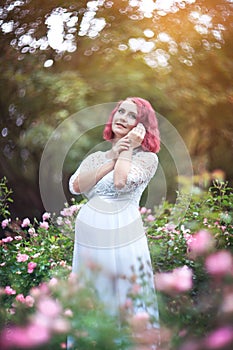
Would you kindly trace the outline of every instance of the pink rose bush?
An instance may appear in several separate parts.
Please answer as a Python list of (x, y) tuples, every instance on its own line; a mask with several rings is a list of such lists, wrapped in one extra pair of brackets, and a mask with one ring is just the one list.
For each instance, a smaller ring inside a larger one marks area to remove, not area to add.
[[(188, 205), (183, 205), (181, 195), (180, 206), (164, 202), (153, 210), (144, 207), (138, 208), (143, 220), (151, 255), (151, 260), (155, 274), (154, 279), (160, 308), (160, 345), (157, 350), (209, 350), (213, 349), (226, 350), (233, 349), (232, 325), (233, 315), (233, 263), (232, 248), (233, 240), (232, 195), (225, 185), (218, 183), (208, 193), (203, 191), (195, 192)], [(117, 332), (114, 321), (101, 313), (103, 309), (92, 289), (86, 290), (83, 282), (74, 274), (70, 275), (73, 246), (74, 227), (76, 216), (82, 205), (74, 203), (70, 206), (66, 205), (57, 217), (45, 211), (40, 219), (32, 221), (28, 218), (16, 221), (4, 216), (1, 225), (6, 235), (0, 239), (0, 303), (5, 306), (4, 317), (10, 321), (8, 326), (0, 331), (0, 349), (17, 348), (21, 349), (46, 348), (56, 349), (65, 348), (66, 336), (71, 334), (76, 340), (80, 337), (88, 350), (94, 346), (88, 343), (88, 334), (98, 333), (103, 344), (108, 341), (112, 331)], [(120, 312), (123, 324), (127, 329), (127, 337), (122, 340), (126, 349), (133, 347), (127, 343), (129, 328), (133, 335), (133, 342), (137, 350), (150, 349), (149, 344), (158, 336), (152, 331), (151, 324), (152, 320), (148, 311), (134, 312), (135, 305), (140, 305), (144, 299), (144, 266), (142, 266), (139, 280), (135, 276), (130, 282), (129, 297), (121, 307)], [(93, 274), (99, 273), (99, 269), (92, 265)], [(116, 350), (114, 343), (106, 347)], [(99, 329), (99, 324), (110, 328)], [(15, 334), (8, 338), (9, 331)], [(122, 338), (123, 333), (116, 336)], [(35, 328), (40, 332), (35, 334)], [(104, 321), (100, 323), (101, 316)]]
[[(125, 345), (129, 346), (129, 337), (127, 329), (119, 329), (118, 318), (109, 315), (103, 308), (102, 304), (95, 293), (93, 293), (93, 289), (84, 285), (85, 277), (80, 275), (71, 274), (66, 280), (53, 277), (48, 283), (43, 283), (39, 286), (31, 289), (30, 294), (25, 297), (21, 294), (16, 295), (16, 315), (17, 313), (17, 305), (26, 310), (27, 307), (34, 308), (34, 312), (27, 317), (22, 325), (22, 319), (19, 319), (18, 324), (8, 325), (0, 331), (0, 348), (5, 350), (15, 348), (22, 349), (32, 349), (45, 346), (52, 349), (64, 348), (64, 343), (61, 339), (66, 340), (67, 336), (70, 335), (79, 342), (80, 338), (84, 348), (89, 350), (95, 342), (97, 349), (106, 344), (113, 350), (119, 349), (114, 343), (114, 339), (128, 341)], [(136, 315), (129, 315), (130, 325), (137, 332), (145, 329), (150, 323), (149, 314), (141, 312)]]
[[(13, 231), (12, 236), (4, 237), (0, 239), (0, 287), (2, 287), (2, 295), (8, 296), (7, 301), (7, 309), (14, 310), (15, 301), (29, 307), (34, 304), (28, 295), (30, 288), (37, 285), (54, 273), (55, 270), (63, 269), (69, 272), (72, 258), (73, 241), (67, 236), (62, 234), (57, 225), (56, 218), (46, 211), (42, 216), (42, 221), (38, 222), (36, 218), (33, 223), (28, 217), (22, 220), (16, 220), (6, 219), (2, 221), (2, 228)], [(74, 222), (79, 206), (69, 210), (74, 213), (74, 217), (69, 216)], [(73, 235), (74, 226), (69, 229)]]

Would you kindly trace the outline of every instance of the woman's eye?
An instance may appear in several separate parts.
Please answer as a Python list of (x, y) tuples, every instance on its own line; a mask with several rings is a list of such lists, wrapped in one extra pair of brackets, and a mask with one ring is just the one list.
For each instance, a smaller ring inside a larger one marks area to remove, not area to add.
[(118, 112), (118, 113), (123, 114), (124, 112), (124, 110), (123, 109), (119, 109)]
[(136, 115), (135, 114), (131, 114), (130, 112), (129, 117), (136, 120)]

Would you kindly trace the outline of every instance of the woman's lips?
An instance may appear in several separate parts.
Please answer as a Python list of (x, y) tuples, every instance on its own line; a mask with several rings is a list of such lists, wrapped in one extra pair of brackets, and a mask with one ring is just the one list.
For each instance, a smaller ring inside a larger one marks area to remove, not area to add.
[(126, 126), (120, 123), (115, 123), (115, 125), (119, 127), (126, 128)]

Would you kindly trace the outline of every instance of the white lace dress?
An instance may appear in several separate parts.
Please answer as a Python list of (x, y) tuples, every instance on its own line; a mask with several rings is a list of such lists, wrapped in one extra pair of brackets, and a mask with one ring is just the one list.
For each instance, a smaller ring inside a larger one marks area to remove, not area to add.
[[(139, 201), (144, 190), (157, 169), (158, 161), (156, 154), (149, 152), (145, 152), (139, 147), (133, 151), (132, 162), (126, 185), (123, 189), (119, 190), (113, 186), (113, 170), (106, 175), (89, 191), (85, 195), (88, 199), (87, 203), (81, 207), (76, 220), (74, 253), (73, 258), (73, 272), (85, 271), (87, 277), (93, 265), (101, 266), (101, 275), (95, 280), (95, 285), (100, 298), (104, 301), (108, 310), (114, 313), (126, 302), (128, 290), (131, 287), (127, 277), (142, 274), (143, 286), (140, 291), (144, 293), (146, 299), (153, 290), (153, 303), (139, 302), (134, 312), (147, 311), (154, 319), (154, 325), (158, 328), (158, 309), (154, 290), (153, 275), (147, 241), (139, 209)], [(73, 183), (79, 172), (99, 167), (107, 161), (106, 152), (98, 151), (88, 156), (72, 176), (69, 183), (71, 193), (78, 194), (74, 191)]]

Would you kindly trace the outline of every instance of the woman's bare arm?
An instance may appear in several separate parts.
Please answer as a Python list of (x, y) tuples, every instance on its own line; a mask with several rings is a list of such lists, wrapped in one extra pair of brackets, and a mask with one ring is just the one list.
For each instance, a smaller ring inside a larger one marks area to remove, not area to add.
[(128, 150), (122, 151), (119, 156), (116, 162), (114, 169), (114, 184), (117, 189), (120, 189), (124, 187), (126, 183), (128, 174), (130, 170), (131, 166), (132, 156), (133, 148), (129, 146)]
[(126, 184), (128, 175), (130, 171), (131, 166), (133, 149), (141, 145), (142, 142), (144, 138), (146, 132), (144, 126), (140, 123), (128, 133), (127, 138), (128, 139), (130, 144), (127, 150), (124, 150), (120, 153), (115, 165), (114, 170), (114, 184), (117, 189), (122, 189)]

